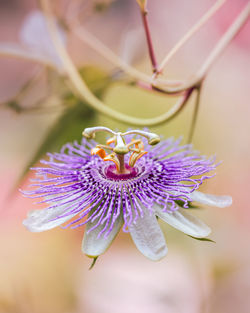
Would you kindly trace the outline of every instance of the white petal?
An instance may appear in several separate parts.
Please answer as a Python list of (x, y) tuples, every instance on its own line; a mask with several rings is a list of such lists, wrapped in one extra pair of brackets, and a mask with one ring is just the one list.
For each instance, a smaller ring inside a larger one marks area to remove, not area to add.
[(63, 214), (64, 208), (65, 207), (59, 207), (59, 208), (37, 210), (35, 210), (28, 213), (28, 217), (23, 222), (23, 224), (29, 231), (34, 232), (40, 232), (48, 230), (56, 227), (62, 224), (72, 218), (72, 217), (77, 214), (72, 214), (68, 216), (60, 218), (53, 220), (53, 219), (62, 214)]
[(157, 216), (158, 216), (167, 223), (172, 226), (188, 235), (199, 238), (201, 238), (205, 237), (209, 235), (211, 231), (209, 227), (204, 223), (200, 220), (194, 216), (188, 213), (186, 209), (179, 208), (178, 210), (170, 213), (162, 211), (161, 208), (157, 208), (156, 211)]
[[(58, 68), (62, 67), (60, 59), (57, 54), (52, 41), (49, 34), (45, 18), (42, 12), (38, 10), (34, 10), (27, 16), (24, 22), (20, 32), (20, 38), (22, 42), (26, 45), (33, 51), (42, 55), (49, 57)], [(64, 31), (58, 25), (58, 32), (61, 40), (65, 45), (66, 40), (66, 36)]]
[(229, 206), (232, 204), (232, 198), (229, 196), (220, 196), (208, 194), (204, 194), (204, 193), (198, 191), (194, 191), (194, 192), (190, 194), (190, 196), (193, 202), (194, 201), (199, 202), (206, 205), (214, 206), (222, 208)]
[(132, 224), (128, 227), (132, 238), (139, 251), (143, 254), (148, 258), (154, 261), (160, 260), (162, 258), (167, 254), (167, 248), (166, 244), (165, 239), (155, 216), (155, 214), (150, 215), (150, 213), (147, 209), (143, 207), (144, 214), (144, 218), (138, 218), (135, 224)]
[[(56, 217), (62, 215), (66, 214), (67, 207), (70, 205), (70, 206), (75, 202), (71, 202), (67, 204), (60, 205), (58, 201), (58, 206), (54, 208), (49, 209), (35, 210), (29, 212), (26, 219), (23, 222), (23, 224), (29, 231), (34, 232), (40, 232), (48, 230), (56, 227), (64, 223), (69, 220), (74, 216), (78, 213), (71, 214), (67, 216), (60, 218)], [(74, 198), (75, 197), (70, 197), (66, 200), (73, 200)], [(49, 197), (46, 197), (46, 198), (49, 203)], [(52, 201), (50, 204), (53, 205)], [(72, 207), (69, 209), (72, 210)], [(77, 202), (76, 200), (76, 204), (78, 204)]]
[(112, 231), (109, 234), (107, 238), (106, 238), (103, 233), (98, 239), (98, 234), (102, 231), (105, 226), (105, 223), (104, 225), (100, 225), (96, 228), (92, 230), (88, 233), (88, 230), (92, 228), (96, 224), (98, 220), (93, 222), (94, 223), (88, 222), (87, 224), (82, 243), (82, 252), (90, 257), (96, 257), (105, 252), (109, 247), (122, 226), (123, 222), (122, 214), (120, 214), (120, 215), (116, 220), (113, 227)]

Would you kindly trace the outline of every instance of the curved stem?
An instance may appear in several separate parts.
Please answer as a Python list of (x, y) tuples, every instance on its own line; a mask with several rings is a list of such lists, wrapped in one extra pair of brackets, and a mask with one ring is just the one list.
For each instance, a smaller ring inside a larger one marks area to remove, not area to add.
[(41, 76), (45, 69), (43, 68), (45, 67), (38, 67), (40, 68), (35, 68), (35, 71), (33, 71), (33, 76), (21, 87), (13, 98), (14, 99), (17, 101), (21, 101), (34, 86), (39, 80), (41, 77)]
[[(110, 49), (97, 38), (83, 27), (78, 25), (77, 27), (70, 26), (71, 31), (77, 36), (77, 38), (86, 44), (105, 58), (128, 75), (137, 80), (141, 80), (150, 84), (153, 82), (152, 77), (142, 72), (131, 66), (125, 62)], [(170, 86), (182, 83), (180, 81), (172, 80), (163, 80), (159, 78), (158, 81)]]
[(197, 77), (199, 77), (203, 78), (208, 70), (212, 64), (221, 53), (238, 33), (243, 25), (246, 23), (250, 15), (250, 2), (248, 2), (244, 8), (227, 31), (222, 37), (218, 43), (212, 51), (200, 69), (197, 75)]
[(91, 92), (77, 70), (66, 50), (59, 39), (57, 31), (53, 19), (50, 9), (49, 0), (41, 0), (41, 4), (43, 8), (52, 40), (64, 66), (65, 73), (66, 73), (74, 87), (74, 91), (85, 101), (93, 108), (99, 112), (105, 115), (124, 123), (135, 125), (146, 126), (151, 126), (160, 124), (172, 118), (177, 114), (186, 102), (189, 96), (190, 92), (188, 92), (176, 103), (174, 107), (164, 114), (160, 116), (153, 118), (148, 119), (136, 118), (116, 111), (108, 107)]
[(209, 55), (205, 61), (202, 66), (193, 78), (185, 82), (180, 86), (172, 88), (160, 86), (156, 83), (152, 85), (157, 88), (160, 88), (163, 92), (171, 94), (182, 92), (189, 88), (195, 87), (200, 85), (201, 81), (204, 79), (206, 74), (210, 67), (214, 62), (217, 59), (227, 46), (238, 33), (242, 27), (247, 21), (249, 17), (250, 13), (250, 2), (248, 2), (241, 12), (237, 17), (233, 23), (219, 41), (215, 47)]
[(20, 58), (33, 62), (40, 63), (46, 66), (48, 66), (55, 69), (56, 68), (54, 64), (52, 63), (50, 59), (47, 58), (34, 53), (35, 52), (32, 52), (17, 46), (13, 47), (7, 44), (1, 43), (0, 44), (0, 56), (9, 57)]
[(218, 0), (202, 17), (188, 32), (184, 35), (170, 51), (164, 58), (162, 62), (160, 64), (158, 70), (159, 71), (155, 73), (154, 78), (158, 77), (157, 76), (164, 68), (169, 61), (176, 53), (189, 39), (191, 37), (212, 17), (225, 2), (227, 0)]
[(188, 79), (185, 81), (171, 81), (159, 78), (154, 80), (149, 76), (141, 72), (130, 66), (124, 62), (107, 47), (101, 42), (91, 34), (86, 31), (83, 27), (78, 27), (77, 29), (73, 29), (73, 33), (92, 48), (100, 53), (113, 64), (120, 68), (129, 75), (137, 80), (139, 80), (153, 86), (153, 88), (158, 89), (167, 94), (177, 94), (186, 90), (193, 87), (197, 86), (201, 82), (209, 68), (215, 60), (223, 51), (230, 42), (236, 35), (247, 21), (249, 16), (250, 6), (249, 1), (242, 11), (238, 16), (233, 24), (229, 28), (212, 51), (209, 55), (204, 64), (198, 72), (193, 77)]
[(195, 129), (197, 120), (198, 113), (200, 102), (201, 90), (202, 86), (200, 86), (196, 89), (197, 91), (196, 97), (194, 110), (193, 114), (190, 128), (187, 142), (190, 143), (191, 143)]

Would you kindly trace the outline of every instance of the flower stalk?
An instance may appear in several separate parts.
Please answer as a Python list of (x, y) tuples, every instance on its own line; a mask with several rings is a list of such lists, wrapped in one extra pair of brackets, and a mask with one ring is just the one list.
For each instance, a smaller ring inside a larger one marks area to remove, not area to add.
[(153, 77), (151, 78), (155, 79), (159, 76), (157, 75), (162, 72), (164, 68), (170, 60), (185, 43), (199, 30), (200, 30), (203, 25), (217, 12), (226, 1), (227, 0), (219, 0), (215, 2), (215, 3), (201, 18), (175, 45), (164, 58), (162, 62), (160, 63), (159, 67), (158, 72), (154, 73)]
[(143, 23), (143, 25), (146, 37), (149, 54), (152, 66), (153, 73), (158, 73), (158, 66), (156, 58), (154, 49), (151, 35), (148, 20), (148, 12), (146, 8), (146, 4), (145, 6), (140, 6), (141, 15)]

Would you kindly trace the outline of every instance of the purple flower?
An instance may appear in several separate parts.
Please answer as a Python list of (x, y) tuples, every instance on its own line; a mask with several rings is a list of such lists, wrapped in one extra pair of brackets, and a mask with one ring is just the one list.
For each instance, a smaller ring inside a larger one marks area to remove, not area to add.
[[(207, 173), (217, 168), (213, 158), (208, 159), (192, 149), (192, 145), (180, 145), (180, 140), (168, 139), (160, 143), (157, 135), (143, 131), (129, 131), (125, 133), (116, 133), (107, 128), (100, 127), (86, 129), (83, 133), (84, 137), (81, 143), (67, 144), (61, 149), (60, 153), (47, 154), (51, 158), (47, 161), (41, 161), (46, 167), (35, 168), (38, 178), (34, 180), (34, 190), (23, 192), (28, 196), (34, 198), (43, 198), (40, 202), (48, 204), (46, 209), (31, 211), (23, 223), (30, 231), (35, 232), (45, 231), (66, 223), (65, 227), (76, 228), (86, 224), (85, 232), (82, 244), (82, 252), (91, 257), (96, 257), (105, 252), (121, 228), (130, 234), (137, 248), (147, 257), (152, 260), (158, 260), (165, 256), (167, 252), (166, 242), (157, 220), (156, 216), (186, 234), (198, 238), (205, 238), (210, 232), (210, 228), (201, 221), (189, 213), (190, 203), (194, 201), (202, 204), (220, 207), (226, 207), (232, 203), (231, 197), (210, 195), (202, 193), (197, 190), (204, 180), (211, 177)], [(101, 130), (111, 133), (113, 137), (107, 141), (107, 145), (100, 145), (93, 140), (94, 133)], [(144, 137), (141, 139), (133, 138), (134, 135)], [(108, 149), (111, 153), (107, 154)]]

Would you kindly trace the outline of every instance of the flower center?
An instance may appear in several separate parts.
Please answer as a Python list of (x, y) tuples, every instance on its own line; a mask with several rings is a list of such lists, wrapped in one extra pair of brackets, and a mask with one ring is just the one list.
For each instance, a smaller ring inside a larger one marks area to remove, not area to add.
[[(107, 140), (106, 145), (98, 144), (91, 151), (91, 155), (97, 155), (105, 161), (111, 161), (116, 165), (111, 167), (109, 165), (107, 175), (111, 175), (116, 180), (115, 176), (119, 177), (119, 179), (127, 179), (131, 176), (136, 175), (136, 170), (132, 169), (137, 161), (140, 158), (148, 152), (144, 150), (144, 145), (142, 139), (133, 139), (127, 144), (124, 137), (128, 135), (137, 135), (142, 136), (147, 138), (149, 144), (152, 145), (159, 143), (160, 139), (156, 134), (138, 130), (129, 131), (124, 133), (119, 132), (115, 132), (105, 127), (100, 126), (100, 127), (87, 128), (83, 131), (83, 135), (88, 139), (94, 138), (95, 133), (99, 131), (104, 131), (112, 134), (112, 137)], [(124, 155), (131, 152), (128, 164), (125, 164)], [(107, 150), (111, 152), (110, 154), (105, 153)]]
[(114, 164), (110, 164), (110, 165), (106, 167), (105, 172), (106, 177), (109, 179), (116, 180), (116, 181), (123, 180), (127, 180), (136, 177), (138, 173), (138, 169), (135, 167), (131, 167), (127, 164), (124, 165), (126, 171), (123, 173), (121, 173), (117, 172), (117, 169), (115, 165)]

